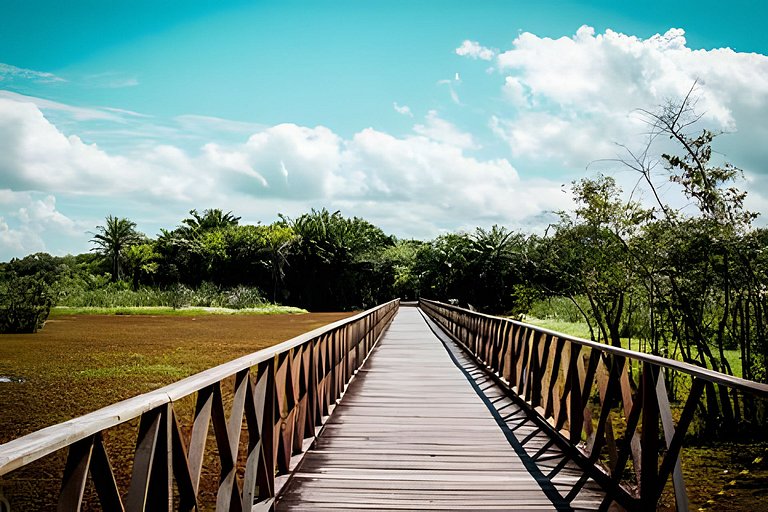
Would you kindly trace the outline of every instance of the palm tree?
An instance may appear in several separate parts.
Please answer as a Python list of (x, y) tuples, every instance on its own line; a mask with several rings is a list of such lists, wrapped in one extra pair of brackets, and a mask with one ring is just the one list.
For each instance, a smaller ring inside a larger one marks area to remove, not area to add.
[(178, 229), (184, 239), (190, 240), (199, 233), (210, 230), (224, 228), (237, 225), (241, 217), (236, 217), (230, 212), (225, 213), (220, 209), (207, 209), (203, 211), (202, 215), (195, 209), (190, 210), (191, 217), (183, 220), (182, 225)]
[(96, 245), (92, 250), (100, 253), (111, 260), (111, 280), (114, 282), (121, 278), (121, 267), (120, 262), (124, 249), (130, 245), (140, 240), (140, 234), (135, 230), (136, 224), (126, 218), (119, 218), (107, 215), (105, 226), (96, 226), (97, 232), (90, 241)]

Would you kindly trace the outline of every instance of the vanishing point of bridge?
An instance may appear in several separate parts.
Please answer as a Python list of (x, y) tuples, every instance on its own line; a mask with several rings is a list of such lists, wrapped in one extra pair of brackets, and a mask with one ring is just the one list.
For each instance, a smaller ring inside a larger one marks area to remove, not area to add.
[[(63, 460), (58, 510), (192, 510), (248, 511), (283, 510), (654, 510), (666, 486), (672, 491), (678, 512), (689, 508), (680, 462), (680, 451), (697, 406), (703, 398), (725, 401), (731, 413), (745, 407), (765, 407), (768, 387), (674, 361), (582, 340), (506, 319), (481, 314), (424, 299), (408, 308), (394, 301), (143, 395), (0, 445), (0, 476), (25, 472), (31, 462), (46, 456)], [(104, 432), (138, 418), (138, 430), (128, 480), (118, 482)], [(673, 417), (664, 377), (674, 371), (684, 376), (691, 388)], [(179, 403), (185, 399), (194, 401), (194, 415), (185, 422)], [(0, 499), (0, 512), (9, 505)]]

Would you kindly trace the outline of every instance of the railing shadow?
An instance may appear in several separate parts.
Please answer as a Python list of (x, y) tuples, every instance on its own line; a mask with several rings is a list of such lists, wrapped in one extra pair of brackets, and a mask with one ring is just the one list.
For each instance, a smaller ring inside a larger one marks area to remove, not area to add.
[[(552, 460), (546, 452), (555, 446), (574, 461), (588, 478), (594, 480), (606, 494), (599, 509), (604, 510), (617, 505), (629, 510), (655, 510), (667, 482), (671, 480), (678, 512), (689, 511), (689, 502), (681, 466), (680, 453), (697, 409), (734, 418), (750, 418), (748, 425), (764, 428), (768, 398), (768, 386), (676, 361), (584, 340), (508, 319), (478, 313), (447, 304), (421, 299), (420, 307), (447, 335), (464, 349), (527, 415), (540, 428), (547, 432), (552, 444), (534, 457), (539, 461)], [(671, 393), (668, 384), (672, 379), (685, 385), (688, 393)], [(587, 483), (574, 486), (566, 496), (575, 498)], [(566, 471), (560, 460), (551, 470)], [(526, 445), (537, 437), (532, 432)]]

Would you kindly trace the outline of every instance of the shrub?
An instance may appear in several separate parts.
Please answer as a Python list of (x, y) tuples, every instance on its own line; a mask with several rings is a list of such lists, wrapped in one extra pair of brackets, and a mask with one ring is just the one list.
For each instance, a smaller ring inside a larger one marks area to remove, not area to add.
[(57, 305), (72, 307), (92, 307), (109, 308), (132, 307), (170, 307), (177, 309), (189, 306), (196, 307), (220, 307), (236, 309), (252, 308), (263, 305), (265, 301), (260, 290), (254, 287), (239, 286), (231, 289), (221, 289), (213, 283), (204, 282), (198, 289), (191, 289), (181, 284), (176, 284), (166, 289), (143, 287), (133, 291), (126, 282), (105, 283), (97, 288), (90, 288), (87, 283), (69, 281), (66, 285), (59, 288)]
[(49, 314), (52, 303), (52, 297), (49, 287), (41, 277), (35, 276), (20, 276), (12, 274), (0, 286), (0, 333), (34, 333), (43, 326)]
[[(540, 319), (552, 319), (569, 322), (583, 322), (584, 318), (578, 307), (569, 298), (560, 296), (555, 296), (536, 301), (531, 304), (527, 314)], [(585, 302), (584, 296), (575, 298), (584, 311), (589, 311), (589, 307)]]

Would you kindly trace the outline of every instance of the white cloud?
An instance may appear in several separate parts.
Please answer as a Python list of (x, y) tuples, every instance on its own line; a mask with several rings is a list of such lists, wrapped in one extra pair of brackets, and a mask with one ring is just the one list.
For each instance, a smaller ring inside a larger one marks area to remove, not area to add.
[(457, 105), (462, 105), (460, 98), (457, 91), (455, 87), (461, 84), (460, 78), (457, 73), (453, 80), (449, 79), (442, 79), (437, 82), (437, 85), (442, 86), (447, 86), (449, 90), (450, 97), (453, 103)]
[(38, 191), (77, 194), (85, 196), (102, 196), (144, 194), (169, 200), (187, 200), (203, 196), (210, 190), (205, 188), (213, 177), (201, 170), (186, 153), (175, 147), (157, 144), (150, 147), (138, 147), (132, 152), (120, 155), (110, 154), (94, 144), (85, 143), (78, 135), (65, 135), (45, 117), (36, 104), (0, 97), (0, 187), (21, 191)]
[(120, 72), (109, 71), (101, 73), (88, 75), (84, 77), (84, 83), (90, 87), (107, 88), (113, 89), (118, 88), (134, 87), (139, 85), (139, 81), (137, 77)]
[(460, 56), (466, 56), (475, 59), (485, 60), (488, 61), (493, 59), (498, 51), (496, 50), (482, 46), (477, 42), (468, 40), (464, 40), (460, 47), (456, 48), (455, 53)]
[(182, 130), (186, 131), (208, 133), (210, 135), (211, 131), (220, 132), (226, 132), (240, 134), (249, 134), (262, 129), (267, 128), (263, 125), (253, 123), (237, 121), (210, 116), (188, 114), (175, 117), (174, 119)]
[[(20, 255), (36, 250), (58, 250), (56, 241), (66, 237), (79, 248), (87, 238), (82, 234), (104, 215), (118, 211), (129, 217), (181, 218), (190, 208), (223, 207), (251, 219), (265, 219), (279, 212), (294, 213), (321, 206), (344, 208), (345, 214), (357, 214), (405, 236), (433, 236), (448, 226), (522, 222), (544, 210), (559, 208), (562, 200), (559, 183), (522, 180), (510, 162), (503, 158), (476, 158), (465, 153), (479, 146), (472, 137), (431, 110), (409, 135), (397, 137), (369, 127), (345, 139), (324, 126), (306, 127), (286, 123), (258, 131), (240, 143), (209, 142), (193, 152), (168, 144), (145, 144), (117, 154), (84, 142), (76, 135), (66, 136), (32, 103), (0, 97), (0, 236), (7, 250), (1, 256)], [(67, 197), (67, 204), (89, 204), (90, 219), (82, 222), (56, 207), (56, 197)], [(404, 214), (410, 211), (426, 216), (417, 222)], [(160, 226), (140, 227), (151, 234)], [(397, 211), (398, 230), (391, 213)]]
[(430, 110), (425, 118), (425, 124), (416, 124), (413, 128), (414, 132), (429, 138), (435, 141), (445, 143), (463, 149), (476, 149), (478, 146), (470, 133), (460, 131), (451, 123), (439, 117), (438, 113), (434, 110)]
[(32, 253), (51, 250), (46, 241), (55, 238), (62, 240), (74, 240), (75, 246), (82, 246), (76, 240), (82, 237), (85, 230), (83, 223), (77, 222), (59, 212), (56, 206), (56, 198), (52, 195), (43, 195), (26, 192), (16, 192), (3, 188), (0, 192), (0, 260), (6, 260), (16, 256), (21, 256)]
[(394, 102), (393, 105), (394, 110), (398, 113), (409, 117), (413, 117), (413, 114), (409, 106), (405, 105), (400, 105), (396, 102)]
[(0, 82), (8, 82), (20, 79), (37, 83), (41, 83), (64, 82), (65, 80), (51, 73), (32, 70), (31, 69), (21, 68), (8, 64), (0, 63)]
[(511, 76), (507, 76), (503, 88), (504, 96), (516, 107), (528, 107), (530, 103), (529, 100), (525, 85), (523, 83), (518, 77)]
[(121, 114), (129, 113), (131, 115), (136, 116), (141, 115), (128, 111), (116, 109), (105, 109), (78, 107), (36, 97), (23, 95), (9, 91), (0, 90), (0, 100), (5, 99), (20, 103), (29, 103), (33, 104), (42, 110), (51, 111), (57, 111), (65, 113), (73, 119), (77, 121), (83, 121), (100, 120), (117, 122), (121, 123), (124, 122)]
[(755, 167), (768, 159), (768, 147), (763, 142), (768, 135), (768, 128), (763, 121), (768, 114), (768, 56), (757, 54), (738, 53), (730, 49), (694, 50), (687, 46), (683, 29), (675, 29), (644, 39), (609, 30), (597, 35), (592, 27), (582, 26), (574, 36), (552, 39), (525, 32), (513, 41), (512, 48), (497, 55), (496, 66), (504, 77), (503, 93), (513, 108), (506, 114), (496, 113), (495, 132), (510, 144), (514, 155), (537, 159), (545, 158), (582, 166), (595, 159), (614, 156), (616, 149), (611, 142), (630, 143), (643, 140), (641, 134), (647, 129), (632, 112), (638, 108), (654, 109), (669, 99), (682, 98), (698, 78), (699, 84), (697, 110), (704, 115), (701, 124), (715, 130), (738, 131), (738, 137), (723, 137), (717, 141), (718, 147), (732, 159), (741, 159), (747, 167)]

